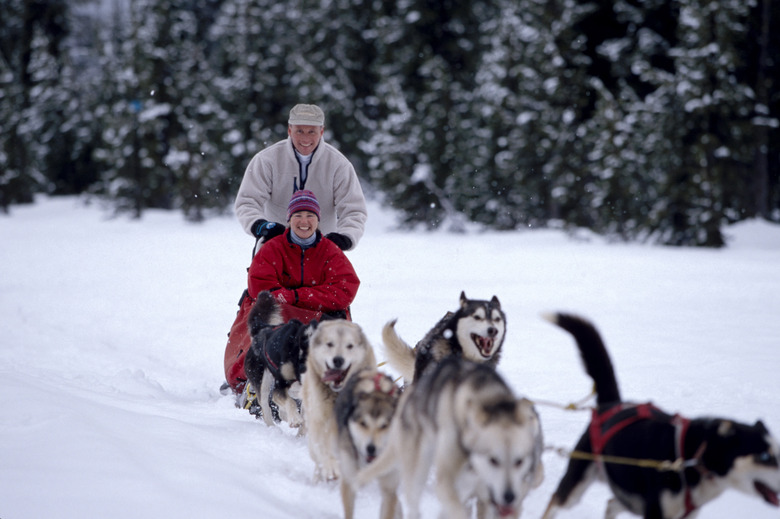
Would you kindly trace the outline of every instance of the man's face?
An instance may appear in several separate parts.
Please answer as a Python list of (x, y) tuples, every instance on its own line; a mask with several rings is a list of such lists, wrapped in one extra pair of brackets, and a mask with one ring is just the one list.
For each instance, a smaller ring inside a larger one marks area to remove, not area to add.
[(288, 134), (291, 138), (295, 149), (303, 155), (310, 155), (317, 147), (324, 132), (324, 126), (294, 125), (288, 125)]

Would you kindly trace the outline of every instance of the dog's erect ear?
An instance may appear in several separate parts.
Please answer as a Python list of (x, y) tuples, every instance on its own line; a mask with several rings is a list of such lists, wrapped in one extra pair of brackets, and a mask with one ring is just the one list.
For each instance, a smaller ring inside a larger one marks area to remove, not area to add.
[(260, 308), (257, 304), (251, 308), (247, 321), (250, 336), (252, 337), (256, 336), (263, 327), (264, 323), (260, 315)]
[(355, 402), (347, 397), (341, 396), (348, 393), (341, 393), (337, 399), (334, 410), (336, 416), (338, 429), (341, 430), (346, 427), (349, 420), (353, 414), (356, 408)]
[(497, 297), (497, 296), (494, 295), (490, 301), (492, 305), (499, 309), (501, 308), (500, 303), (500, 302)]
[(468, 301), (464, 291), (462, 291), (460, 295), (460, 304), (461, 308), (465, 308), (467, 304)]
[(532, 402), (526, 398), (519, 398), (516, 403), (515, 416), (518, 422), (518, 423), (531, 425), (535, 429), (539, 428), (538, 417)]
[(308, 339), (300, 342), (298, 350), (298, 363), (297, 361), (299, 372), (301, 373), (305, 372), (306, 368), (306, 363), (308, 355)]
[(765, 434), (769, 434), (769, 432), (762, 420), (758, 420), (754, 425), (756, 429)]
[(259, 293), (250, 311), (247, 319), (247, 323), (251, 337), (257, 335), (262, 328), (269, 326), (275, 326), (283, 323), (279, 314), (279, 310), (275, 300), (268, 290)]

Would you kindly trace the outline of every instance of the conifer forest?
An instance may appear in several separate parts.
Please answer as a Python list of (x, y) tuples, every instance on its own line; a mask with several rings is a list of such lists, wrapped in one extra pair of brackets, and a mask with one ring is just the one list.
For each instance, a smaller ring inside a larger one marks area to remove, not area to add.
[(229, 211), (247, 164), (257, 151), (287, 136), (287, 113), (295, 103), (316, 103), (326, 111), (326, 139), (353, 161), (365, 191), (399, 212), (404, 226), (459, 231), (469, 222), (486, 229), (585, 228), (614, 239), (686, 246), (725, 246), (724, 225), (755, 217), (780, 224), (780, 1), (759, 0), (291, 0), (1, 0), (0, 17), (0, 215), (12, 220), (15, 204), (32, 203), (35, 195), (79, 195), (104, 202), (116, 213), (140, 217), (148, 208), (179, 210), (187, 220), (198, 221)]

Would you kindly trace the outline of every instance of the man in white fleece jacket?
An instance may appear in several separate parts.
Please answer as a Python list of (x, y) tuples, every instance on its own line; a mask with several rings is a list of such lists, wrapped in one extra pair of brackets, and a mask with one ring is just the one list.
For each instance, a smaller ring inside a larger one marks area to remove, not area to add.
[(335, 148), (323, 140), (325, 115), (317, 105), (298, 104), (291, 109), (288, 124), (288, 138), (265, 148), (254, 156), (247, 167), (236, 197), (234, 208), (239, 221), (246, 232), (257, 238), (259, 245), (284, 232), (287, 215), (287, 206), (295, 191), (306, 189), (314, 193), (320, 205), (320, 231), (344, 251), (355, 247), (363, 234), (367, 213), (364, 195), (354, 168), (347, 158)]

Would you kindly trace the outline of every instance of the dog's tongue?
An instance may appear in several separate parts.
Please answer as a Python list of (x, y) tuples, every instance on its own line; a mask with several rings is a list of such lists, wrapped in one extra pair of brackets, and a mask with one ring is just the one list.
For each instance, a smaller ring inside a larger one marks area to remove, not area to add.
[(770, 504), (777, 507), (780, 506), (780, 501), (776, 492), (769, 487), (763, 483), (759, 481), (755, 481), (754, 485), (759, 494)]
[(322, 378), (323, 382), (334, 382), (338, 383), (344, 378), (345, 372), (344, 370), (334, 369), (328, 369), (324, 374)]
[(510, 506), (506, 505), (498, 505), (497, 508), (498, 513), (500, 517), (512, 517), (514, 514), (514, 508)]
[(479, 350), (482, 355), (486, 357), (489, 356), (493, 345), (493, 339), (481, 336), (482, 335), (473, 334), (473, 339)]

